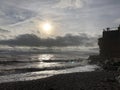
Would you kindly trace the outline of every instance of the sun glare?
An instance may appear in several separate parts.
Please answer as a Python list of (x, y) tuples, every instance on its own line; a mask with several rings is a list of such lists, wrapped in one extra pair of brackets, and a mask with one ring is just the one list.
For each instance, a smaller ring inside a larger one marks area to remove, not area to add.
[(54, 34), (54, 32), (55, 26), (53, 22), (49, 21), (46, 21), (42, 22), (38, 22), (37, 26), (39, 31), (43, 38), (44, 37), (48, 37)]
[(52, 29), (52, 25), (49, 23), (45, 23), (42, 25), (42, 29), (45, 31), (43, 32), (50, 33)]

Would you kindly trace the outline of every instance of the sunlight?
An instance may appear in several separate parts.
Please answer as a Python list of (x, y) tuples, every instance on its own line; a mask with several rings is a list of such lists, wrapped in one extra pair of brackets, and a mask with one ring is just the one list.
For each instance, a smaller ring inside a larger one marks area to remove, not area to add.
[(36, 23), (37, 33), (36, 34), (41, 37), (43, 38), (54, 37), (56, 34), (56, 28), (58, 28), (57, 24), (53, 21), (50, 19), (46, 19), (48, 20), (41, 21), (37, 21)]
[(41, 61), (45, 60), (49, 60), (55, 56), (51, 54), (42, 54), (40, 55), (39, 55), (38, 59)]
[(52, 25), (49, 23), (45, 23), (45, 25), (44, 23), (42, 27), (43, 29), (44, 30), (47, 32), (50, 32), (51, 28), (52, 30)]
[(39, 23), (39, 29), (41, 33), (45, 35), (49, 35), (53, 33), (53, 27), (54, 27), (52, 23), (47, 21), (48, 22)]

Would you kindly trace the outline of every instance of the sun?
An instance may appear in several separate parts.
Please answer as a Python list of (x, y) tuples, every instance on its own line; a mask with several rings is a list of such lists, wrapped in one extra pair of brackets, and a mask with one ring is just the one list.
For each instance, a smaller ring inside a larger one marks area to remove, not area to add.
[(44, 29), (44, 32), (49, 33), (50, 33), (53, 27), (51, 23), (46, 22), (46, 24), (45, 22), (42, 26), (43, 31)]
[(49, 37), (55, 34), (55, 23), (51, 21), (41, 21), (43, 22), (39, 22), (36, 24), (37, 30), (37, 31), (41, 32), (37, 35), (41, 34), (40, 35), (43, 37)]

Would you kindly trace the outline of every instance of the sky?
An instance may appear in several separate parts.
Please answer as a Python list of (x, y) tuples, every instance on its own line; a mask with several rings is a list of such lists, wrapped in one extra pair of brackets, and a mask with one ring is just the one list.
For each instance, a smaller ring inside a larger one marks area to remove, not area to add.
[[(16, 45), (21, 45), (18, 42), (21, 43), (20, 41), (21, 37), (24, 42), (24, 38), (28, 37), (29, 38), (33, 37), (31, 40), (37, 38), (37, 42), (42, 40), (44, 44), (42, 44), (43, 45), (47, 45), (47, 40), (55, 43), (49, 45), (55, 46), (59, 46), (59, 45), (54, 44), (60, 41), (60, 46), (66, 45), (67, 46), (69, 45), (74, 46), (73, 43), (76, 45), (81, 45), (81, 42), (83, 43), (82, 45), (88, 46), (84, 43), (89, 43), (89, 42), (93, 43), (93, 37), (98, 37), (102, 34), (102, 30), (103, 28), (112, 27), (117, 27), (120, 23), (120, 14), (119, 10), (120, 6), (120, 0), (0, 0), (0, 38), (2, 39), (0, 42), (2, 44), (6, 44), (10, 45), (12, 41), (14, 41)], [(45, 23), (48, 22), (52, 25), (53, 29), (50, 34), (43, 32), (45, 30), (42, 30), (41, 25)], [(76, 41), (72, 43), (71, 41), (72, 39), (66, 39), (66, 37), (69, 38), (73, 38), (74, 41), (75, 40), (79, 39), (78, 42)], [(41, 42), (34, 46), (41, 46), (41, 44)], [(66, 42), (61, 43), (64, 38)], [(79, 42), (82, 38), (83, 40), (84, 41)], [(4, 41), (3, 39), (7, 39), (7, 41)], [(29, 46), (33, 46), (29, 43), (29, 45), (27, 44)], [(89, 38), (91, 40), (86, 40), (86, 38), (88, 39)], [(93, 44), (87, 44), (91, 46)], [(84, 34), (84, 38), (83, 39), (83, 34)], [(58, 39), (58, 38), (62, 38), (63, 39)], [(25, 45), (23, 44), (25, 43), (21, 44), (22, 45)], [(30, 40), (27, 40), (29, 42)]]

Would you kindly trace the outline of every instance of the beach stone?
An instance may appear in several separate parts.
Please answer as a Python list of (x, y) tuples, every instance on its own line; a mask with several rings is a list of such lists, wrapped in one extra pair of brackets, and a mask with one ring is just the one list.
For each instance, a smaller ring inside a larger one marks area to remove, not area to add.
[(116, 79), (120, 85), (120, 74), (117, 78), (116, 76)]

